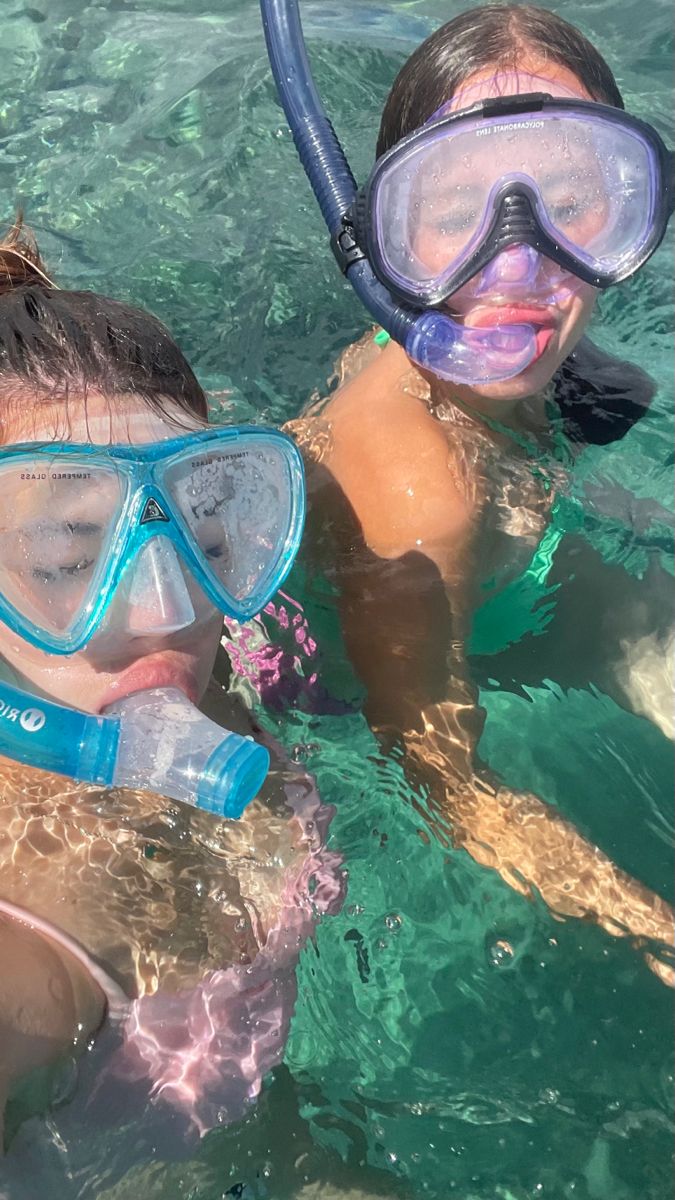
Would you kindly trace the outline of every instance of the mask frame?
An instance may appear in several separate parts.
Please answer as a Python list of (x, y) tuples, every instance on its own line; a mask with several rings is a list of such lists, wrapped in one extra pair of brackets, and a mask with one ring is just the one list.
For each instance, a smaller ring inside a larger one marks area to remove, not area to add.
[[(366, 184), (358, 192), (351, 216), (356, 242), (368, 259), (378, 280), (401, 302), (419, 307), (437, 308), (485, 268), (502, 251), (515, 244), (527, 245), (586, 283), (603, 290), (632, 276), (651, 257), (662, 241), (675, 206), (675, 189), (672, 179), (675, 157), (652, 126), (620, 109), (592, 101), (555, 98), (545, 93), (529, 93), (481, 101), (469, 108), (436, 117), (401, 140), (377, 161)], [(495, 184), (487, 201), (492, 209), (487, 228), (472, 251), (461, 255), (456, 270), (449, 266), (436, 284), (407, 286), (401, 275), (389, 266), (378, 235), (378, 192), (393, 163), (427, 141), (431, 144), (439, 140), (439, 135), (452, 132), (459, 126), (538, 114), (566, 115), (617, 126), (639, 139), (646, 147), (652, 169), (652, 208), (647, 225), (647, 234), (630, 262), (618, 271), (601, 271), (589, 264), (588, 257), (565, 248), (546, 216), (537, 183), (515, 171)]]
[[(51, 462), (78, 458), (84, 465), (97, 463), (124, 476), (127, 483), (125, 501), (108, 536), (98, 574), (100, 585), (65, 631), (54, 634), (27, 617), (0, 591), (0, 620), (15, 633), (39, 649), (58, 655), (69, 655), (85, 647), (103, 621), (126, 570), (149, 539), (159, 536), (167, 538), (211, 603), (226, 616), (242, 622), (257, 614), (283, 583), (297, 554), (305, 519), (304, 467), (298, 449), (289, 437), (275, 430), (250, 425), (213, 429), (155, 443), (140, 445), (110, 445), (26, 442), (0, 450), (0, 471), (8, 464), (34, 463), (40, 456)], [(161, 481), (164, 473), (188, 452), (201, 453), (215, 446), (238, 452), (263, 453), (266, 446), (272, 448), (284, 466), (288, 503), (285, 529), (267, 566), (249, 594), (243, 598), (232, 595), (208, 563), (175, 499)]]

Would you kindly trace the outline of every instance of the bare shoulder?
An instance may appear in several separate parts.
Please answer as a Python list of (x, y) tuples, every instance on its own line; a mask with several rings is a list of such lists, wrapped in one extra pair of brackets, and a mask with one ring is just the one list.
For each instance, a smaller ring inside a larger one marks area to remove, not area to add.
[(409, 551), (460, 539), (470, 520), (466, 497), (459, 487), (445, 429), (430, 414), (423, 399), (405, 386), (411, 375), (409, 360), (400, 348), (392, 343), (336, 392), (318, 414), (311, 413), (287, 427), (306, 457), (311, 489), (313, 468), (321, 466), (324, 479), (327, 473), (347, 499), (359, 522), (368, 546), (381, 557), (397, 557)]

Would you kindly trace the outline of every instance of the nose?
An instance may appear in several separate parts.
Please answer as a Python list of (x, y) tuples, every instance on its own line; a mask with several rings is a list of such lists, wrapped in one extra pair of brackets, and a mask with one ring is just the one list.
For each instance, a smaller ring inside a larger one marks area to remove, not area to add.
[(482, 272), (481, 291), (498, 288), (504, 289), (504, 285), (515, 285), (519, 290), (534, 285), (542, 264), (542, 256), (531, 246), (524, 244), (515, 244), (501, 251), (487, 265)]
[(150, 539), (144, 544), (130, 568), (130, 576), (125, 582), (126, 632), (133, 636), (169, 635), (185, 628), (197, 620), (178, 556), (172, 544), (166, 537), (159, 535)]

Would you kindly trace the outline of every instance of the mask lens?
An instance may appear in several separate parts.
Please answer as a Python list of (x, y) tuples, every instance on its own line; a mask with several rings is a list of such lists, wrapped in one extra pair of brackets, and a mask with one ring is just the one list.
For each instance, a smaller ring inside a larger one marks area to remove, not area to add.
[(471, 251), (483, 224), (493, 176), (487, 161), (486, 146), (477, 140), (474, 126), (470, 130), (453, 134), (446, 132), (410, 151), (402, 162), (394, 159), (379, 181), (376, 195), (375, 214), (378, 239), (389, 268), (401, 279), (421, 285), (432, 286), (446, 273), (448, 266), (462, 261)]
[(10, 460), (0, 466), (0, 483), (3, 499), (0, 521), (0, 587), (5, 600), (26, 620), (51, 636), (68, 634), (85, 613), (93, 607), (102, 585), (106, 558), (126, 499), (126, 480), (114, 471), (63, 456), (37, 457), (33, 459)]
[(193, 448), (167, 465), (163, 475), (163, 483), (183, 517), (203, 562), (217, 590), (231, 603), (247, 605), (264, 592), (289, 552), (288, 541), (294, 516), (291, 465), (282, 448), (260, 437), (241, 435), (230, 444), (223, 442)]
[(564, 115), (548, 119), (541, 139), (544, 165), (534, 177), (537, 182), (546, 223), (566, 247), (602, 272), (620, 271), (635, 261), (649, 234), (654, 212), (654, 170), (652, 150), (638, 131), (606, 121)]

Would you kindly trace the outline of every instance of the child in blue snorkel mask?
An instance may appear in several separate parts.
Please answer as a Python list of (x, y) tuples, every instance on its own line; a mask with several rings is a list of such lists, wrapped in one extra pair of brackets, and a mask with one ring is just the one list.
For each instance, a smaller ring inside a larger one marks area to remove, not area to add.
[[(366, 712), (383, 740), (402, 742), (411, 774), (428, 792), (429, 820), (441, 838), (464, 848), (522, 893), (538, 892), (556, 914), (591, 918), (612, 933), (662, 945), (663, 960), (648, 954), (650, 967), (672, 984), (673, 913), (668, 904), (619, 869), (550, 805), (504, 786), (484, 769), (476, 753), (483, 726), (476, 679), (595, 685), (629, 708), (648, 716), (672, 738), (672, 695), (667, 664), (673, 657), (671, 581), (654, 563), (642, 583), (602, 560), (586, 539), (567, 534), (561, 517), (564, 469), (577, 446), (619, 439), (646, 412), (654, 387), (642, 371), (609, 358), (583, 339), (599, 290), (635, 272), (662, 239), (672, 204), (671, 160), (655, 130), (627, 115), (610, 69), (592, 45), (560, 16), (531, 6), (489, 5), (461, 14), (429, 38), (403, 66), (386, 103), (378, 141), (378, 163), (344, 215), (342, 235), (333, 232), (333, 247), (349, 279), (367, 263), (369, 283), (357, 291), (398, 340), (369, 336), (343, 355), (337, 392), (289, 426), (305, 453), (312, 506), (309, 537), (339, 583), (346, 642), (367, 692)], [(475, 615), (483, 599), (508, 585), (522, 597), (528, 611), (500, 634), (510, 654), (498, 661)], [(400, 333), (403, 312), (424, 323), (431, 351)]]
[[(35, 246), (16, 227), (0, 248), (0, 466), (3, 500), (0, 516), (0, 684), (19, 688), (25, 707), (0, 706), (0, 744), (8, 755), (9, 732), (38, 739), (53, 700), (100, 727), (112, 719), (101, 714), (147, 696), (164, 698), (162, 737), (135, 766), (135, 790), (101, 788), (111, 743), (94, 769), (73, 779), (0, 755), (0, 1154), (6, 1103), (28, 1076), (85, 1047), (102, 1025), (114, 1043), (96, 1093), (105, 1111), (107, 1080), (128, 1079), (131, 1103), (148, 1104), (148, 1090), (188, 1118), (182, 1126), (201, 1132), (244, 1113), (282, 1051), (295, 996), (294, 962), (318, 914), (338, 902), (342, 886), (338, 859), (323, 849), (326, 817), (308, 777), (284, 764), (272, 743), (273, 771), (240, 823), (165, 799), (153, 773), (173, 754), (172, 738), (201, 738), (197, 704), (238, 735), (266, 741), (249, 716), (211, 679), (223, 629), (223, 614), (240, 621), (266, 601), (295, 554), (302, 503), (293, 447), (275, 431), (207, 427), (207, 398), (168, 331), (149, 314), (93, 293), (61, 291), (47, 278)], [(223, 729), (210, 765), (218, 773)]]

